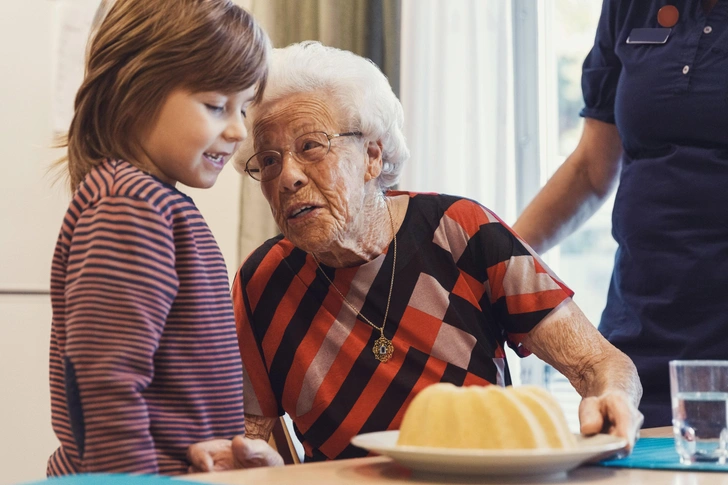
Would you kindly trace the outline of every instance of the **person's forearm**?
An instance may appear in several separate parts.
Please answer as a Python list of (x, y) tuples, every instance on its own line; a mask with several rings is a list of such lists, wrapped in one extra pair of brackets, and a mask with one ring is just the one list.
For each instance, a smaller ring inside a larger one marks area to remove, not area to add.
[(608, 342), (588, 320), (572, 300), (568, 300), (556, 309), (528, 334), (523, 344), (536, 355), (559, 371), (567, 378), (582, 397), (597, 396), (609, 391), (624, 391), (637, 406), (643, 392), (635, 366), (628, 357)]
[(615, 126), (587, 118), (579, 146), (568, 158), (526, 208), (512, 228), (538, 253), (543, 253), (572, 233), (601, 207), (616, 185), (620, 173), (621, 141)]
[(642, 387), (634, 364), (626, 355), (617, 349), (612, 347), (608, 352), (602, 352), (602, 359), (582, 369), (580, 376), (575, 379), (577, 390), (582, 397), (598, 396), (612, 390), (624, 391), (631, 399), (634, 405), (638, 407), (642, 394)]
[(527, 242), (537, 253), (543, 253), (552, 248), (577, 229), (597, 211), (608, 197), (609, 192), (602, 194), (597, 193), (592, 186), (588, 184), (587, 177), (576, 167), (565, 163), (555, 174), (527, 207), (515, 223), (513, 227), (517, 234)]
[(265, 441), (269, 440), (275, 423), (278, 418), (274, 418), (249, 414), (245, 413), (244, 415), (245, 419), (245, 427), (246, 431), (245, 436), (250, 439), (261, 439)]
[(598, 396), (610, 391), (624, 391), (637, 407), (642, 395), (642, 387), (634, 364), (626, 355), (607, 341), (598, 331), (595, 327), (589, 323), (576, 335), (572, 335), (570, 339), (561, 344), (570, 348), (576, 340), (590, 341), (589, 353), (574, 365), (555, 367), (567, 377), (579, 394), (583, 397)]

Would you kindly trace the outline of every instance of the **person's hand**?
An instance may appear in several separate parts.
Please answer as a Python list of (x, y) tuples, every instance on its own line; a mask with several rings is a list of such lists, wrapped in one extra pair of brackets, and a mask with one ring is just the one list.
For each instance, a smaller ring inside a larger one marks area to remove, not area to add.
[(223, 439), (215, 439), (196, 443), (188, 447), (187, 454), (187, 459), (190, 464), (188, 469), (188, 473), (209, 472), (231, 470), (235, 468), (235, 464), (232, 449), (232, 441)]
[(639, 435), (639, 430), (643, 424), (644, 418), (626, 392), (618, 391), (611, 391), (598, 396), (587, 397), (582, 400), (579, 408), (580, 430), (583, 435), (590, 435), (601, 433), (605, 433), (626, 439), (628, 444), (624, 451), (625, 456), (631, 452)]
[(236, 468), (250, 468), (270, 466), (284, 466), (283, 458), (265, 441), (261, 439), (250, 439), (238, 434), (232, 441), (232, 449), (235, 460)]
[(215, 439), (197, 443), (190, 446), (187, 452), (187, 459), (190, 464), (187, 472), (194, 473), (220, 471), (267, 466), (283, 466), (283, 458), (263, 440), (253, 440), (237, 435), (233, 440)]

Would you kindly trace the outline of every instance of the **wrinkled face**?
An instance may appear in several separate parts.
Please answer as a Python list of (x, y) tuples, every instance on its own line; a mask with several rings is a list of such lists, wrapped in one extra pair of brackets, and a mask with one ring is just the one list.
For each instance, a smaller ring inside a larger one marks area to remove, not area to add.
[(324, 95), (307, 93), (292, 95), (262, 106), (256, 110), (260, 114), (256, 120), (253, 129), (255, 151), (276, 150), (283, 154), (281, 173), (274, 179), (261, 183), (261, 189), (271, 208), (272, 213), (284, 236), (300, 248), (309, 252), (327, 251), (337, 244), (357, 237), (356, 232), (361, 225), (357, 218), (376, 184), (370, 181), (378, 175), (381, 165), (381, 158), (378, 151), (373, 155), (367, 151), (368, 142), (359, 136), (335, 138), (331, 141), (331, 149), (324, 159), (316, 163), (303, 163), (296, 155), (292, 155), (294, 140), (303, 134), (315, 131), (323, 131), (329, 134), (341, 133), (349, 129)]
[(245, 112), (255, 97), (255, 86), (246, 90), (234, 93), (204, 92), (193, 93), (180, 89), (172, 91), (164, 101), (157, 119), (148, 129), (140, 133), (141, 162), (150, 169), (151, 173), (167, 183), (174, 185), (179, 182), (192, 187), (207, 188), (214, 184), (220, 172), (247, 134), (243, 121)]

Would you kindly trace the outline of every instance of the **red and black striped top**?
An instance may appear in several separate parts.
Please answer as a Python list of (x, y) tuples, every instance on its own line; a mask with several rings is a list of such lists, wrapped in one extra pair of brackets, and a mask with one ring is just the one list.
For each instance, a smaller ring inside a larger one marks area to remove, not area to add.
[(189, 197), (125, 162), (108, 160), (92, 170), (75, 193), (62, 224), (52, 264), (51, 293), (53, 312), (50, 357), (52, 424), (61, 446), (48, 460), (48, 476), (85, 472), (115, 472), (181, 474), (187, 471), (186, 448), (193, 443), (213, 438), (228, 438), (244, 432), (241, 361), (238, 349), (226, 267), (218, 246), (200, 212)]
[[(507, 342), (519, 352), (528, 353), (518, 342), (553, 309), (573, 294), (506, 225), (488, 210), (473, 201), (452, 196), (410, 193), (409, 208), (397, 234), (398, 250), (395, 282), (385, 334), (396, 347), (391, 361), (379, 364), (371, 350), (380, 333), (358, 318), (319, 271), (312, 257), (281, 236), (271, 239), (255, 251), (242, 266), (232, 288), (244, 372), (246, 413), (274, 417), (286, 412), (291, 416), (310, 460), (363, 456), (365, 452), (348, 444), (351, 438), (360, 433), (398, 428), (407, 404), (424, 386), (441, 381), (462, 385), (510, 384), (503, 346)], [(393, 244), (385, 253), (361, 266), (339, 269), (321, 266), (335, 285), (360, 312), (377, 325), (383, 321), (391, 275)]]

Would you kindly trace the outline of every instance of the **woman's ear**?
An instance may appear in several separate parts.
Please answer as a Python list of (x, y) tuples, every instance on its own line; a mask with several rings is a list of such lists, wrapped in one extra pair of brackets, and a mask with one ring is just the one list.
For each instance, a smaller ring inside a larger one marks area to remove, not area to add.
[(365, 181), (367, 182), (378, 177), (382, 171), (382, 144), (380, 139), (376, 141), (369, 141), (367, 147), (367, 168), (365, 176)]

